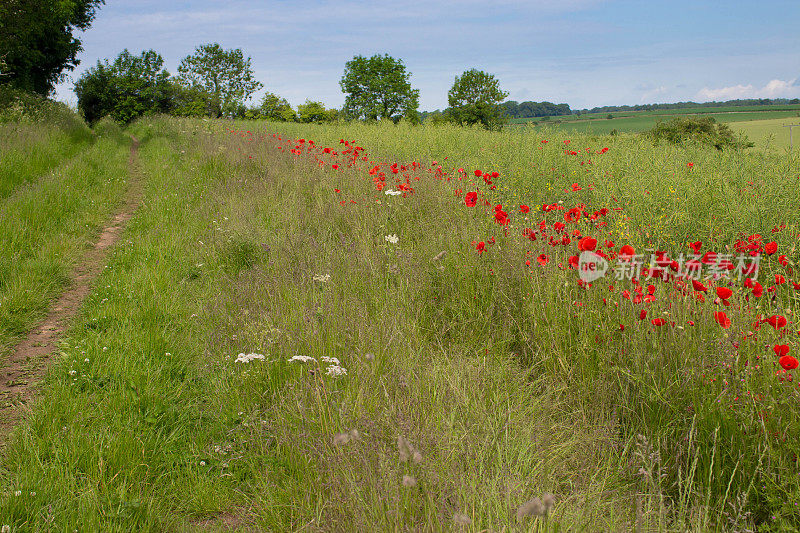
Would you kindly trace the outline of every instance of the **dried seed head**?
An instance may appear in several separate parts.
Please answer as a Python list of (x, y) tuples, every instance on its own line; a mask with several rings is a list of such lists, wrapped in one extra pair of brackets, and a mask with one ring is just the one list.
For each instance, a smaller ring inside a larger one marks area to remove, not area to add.
[(351, 429), (349, 432), (349, 436), (352, 440), (356, 440), (360, 439), (360, 432), (356, 429)]
[(375, 359), (375, 355), (371, 353), (366, 353), (364, 356), (365, 359), (369, 361), (373, 361)]
[(542, 495), (542, 502), (545, 508), (545, 512), (549, 511), (553, 506), (556, 500), (555, 496), (551, 493), (546, 493)]
[(333, 444), (339, 446), (347, 444), (350, 441), (351, 437), (348, 433), (340, 432), (333, 435)]
[(419, 464), (422, 460), (422, 456), (420, 452), (416, 450), (414, 450), (412, 458), (414, 464)]
[(404, 462), (410, 459), (414, 452), (413, 446), (410, 443), (404, 436), (400, 435), (397, 440), (397, 444), (398, 450), (400, 457), (401, 462)]
[(465, 526), (470, 525), (472, 521), (466, 514), (460, 513), (455, 513), (452, 518), (453, 522), (459, 525)]
[(408, 475), (404, 475), (402, 481), (403, 486), (411, 488), (417, 485), (417, 480), (413, 477)]
[(447, 253), (447, 252), (443, 250), (444, 251), (439, 252), (435, 257), (433, 257), (432, 261), (436, 262), (444, 258)]
[(546, 511), (543, 502), (537, 497), (535, 497), (530, 500), (519, 507), (516, 515), (518, 520), (521, 521), (527, 517), (532, 516), (540, 516), (544, 515)]

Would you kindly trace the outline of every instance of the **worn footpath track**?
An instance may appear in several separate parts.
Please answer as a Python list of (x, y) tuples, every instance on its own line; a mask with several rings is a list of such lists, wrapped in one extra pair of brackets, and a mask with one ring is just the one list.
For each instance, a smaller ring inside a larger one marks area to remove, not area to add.
[(122, 205), (108, 225), (101, 232), (98, 239), (80, 261), (72, 273), (69, 287), (52, 305), (45, 319), (32, 330), (14, 349), (5, 366), (0, 367), (0, 449), (4, 447), (10, 431), (25, 417), (29, 404), (36, 394), (36, 387), (44, 376), (51, 361), (58, 356), (60, 338), (73, 317), (78, 313), (95, 280), (102, 271), (111, 247), (118, 241), (127, 222), (131, 219), (141, 202), (143, 186), (138, 164), (138, 151), (139, 141), (132, 137), (128, 166), (129, 184)]

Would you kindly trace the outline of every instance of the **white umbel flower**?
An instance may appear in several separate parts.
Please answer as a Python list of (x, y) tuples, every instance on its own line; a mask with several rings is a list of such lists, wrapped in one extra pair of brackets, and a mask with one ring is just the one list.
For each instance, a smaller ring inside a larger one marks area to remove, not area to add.
[(261, 354), (255, 353), (251, 353), (249, 354), (239, 353), (235, 362), (248, 363), (256, 359), (260, 360), (264, 360), (265, 356)]
[(386, 235), (385, 238), (386, 241), (392, 244), (397, 244), (399, 240), (398, 236), (396, 234), (392, 234), (390, 235)]

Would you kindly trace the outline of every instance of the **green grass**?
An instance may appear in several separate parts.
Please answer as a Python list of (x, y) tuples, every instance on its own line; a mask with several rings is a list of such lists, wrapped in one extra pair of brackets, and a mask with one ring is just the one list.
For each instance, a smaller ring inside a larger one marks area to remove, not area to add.
[[(630, 283), (607, 281), (580, 289), (575, 272), (561, 267), (576, 250), (522, 237), (522, 229), (564, 220), (564, 211), (542, 212), (542, 203), (610, 210), (601, 227), (584, 218), (568, 228), (623, 244), (684, 252), (688, 241), (702, 240), (706, 249), (723, 250), (743, 233), (774, 238), (795, 269), (800, 260), (797, 250), (798, 157), (760, 151), (730, 152), (654, 145), (636, 136), (599, 137), (548, 130), (489, 132), (467, 129), (350, 124), (325, 126), (148, 119), (134, 125), (146, 187), (145, 199), (64, 343), (29, 421), (18, 429), (0, 465), (0, 522), (23, 530), (186, 531), (232, 528), (284, 531), (462, 530), (452, 519), (457, 512), (471, 518), (465, 530), (632, 530), (638, 522), (644, 530), (792, 530), (800, 523), (795, 452), (799, 445), (798, 386), (775, 375), (774, 343), (797, 344), (765, 324), (752, 336), (754, 315), (786, 314), (793, 330), (799, 294), (784, 285), (757, 301), (736, 284), (729, 330), (714, 323), (712, 296), (705, 302), (671, 284), (657, 284), (655, 302), (634, 304), (620, 294)], [(378, 163), (392, 188), (405, 172), (415, 193), (407, 197), (378, 193), (368, 170)], [(553, 492), (557, 501), (547, 517), (515, 518), (524, 501)], [(353, 168), (321, 149), (345, 150), (339, 139), (354, 140), (366, 150)], [(507, 232), (491, 220), (494, 205), (503, 204), (513, 220)], [(322, 357), (337, 357), (348, 374), (328, 377)], [(465, 207), (464, 194), (479, 187), (489, 206)], [(499, 172), (494, 191), (473, 175), (475, 169)], [(421, 453), (421, 461), (403, 460), (400, 436)], [(783, 269), (774, 257), (765, 258), (762, 282)], [(262, 353), (265, 359), (236, 363), (238, 353)], [(470, 243), (495, 239), (481, 255)], [(311, 356), (320, 364), (288, 362), (294, 356)], [(660, 315), (682, 327), (651, 325)], [(392, 175), (389, 165), (396, 162), (413, 168)], [(546, 268), (534, 261), (541, 252), (550, 256)], [(526, 216), (517, 211), (522, 202), (533, 208)]]
[[(119, 202), (128, 182), (127, 165), (129, 141), (121, 144), (116, 140), (102, 138), (88, 148), (81, 144), (66, 144), (61, 148), (54, 147), (62, 137), (57, 134), (47, 137), (49, 142), (42, 147), (37, 134), (28, 155), (32, 161), (22, 166), (27, 170), (49, 168), (47, 175), (31, 176), (27, 183), (17, 183), (11, 192), (11, 184), (20, 180), (10, 179), (2, 183), (7, 186), (5, 198), (0, 198), (0, 315), (0, 362), (15, 342), (43, 317), (51, 299), (59, 294), (68, 282), (71, 270), (104, 225)], [(25, 173), (14, 173), (18, 167), (4, 167), (6, 176), (24, 177)], [(26, 137), (30, 129), (23, 129), (21, 134)], [(60, 163), (55, 160), (59, 155), (64, 158)]]

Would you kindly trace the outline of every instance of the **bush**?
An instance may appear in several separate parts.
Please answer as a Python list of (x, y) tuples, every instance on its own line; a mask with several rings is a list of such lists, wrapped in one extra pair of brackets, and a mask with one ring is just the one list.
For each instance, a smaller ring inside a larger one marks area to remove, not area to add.
[(70, 108), (62, 102), (56, 102), (35, 94), (8, 87), (0, 87), (0, 123), (47, 122), (56, 126), (64, 131), (71, 137), (77, 140), (83, 139), (91, 136), (91, 132), (84, 121)]
[(744, 136), (737, 138), (734, 133), (726, 124), (718, 123), (711, 117), (696, 118), (678, 117), (665, 122), (660, 120), (653, 129), (644, 133), (656, 142), (660, 140), (665, 140), (673, 144), (682, 145), (689, 143), (696, 143), (713, 147), (719, 150), (728, 148), (741, 149), (754, 146), (754, 143), (750, 142)]

